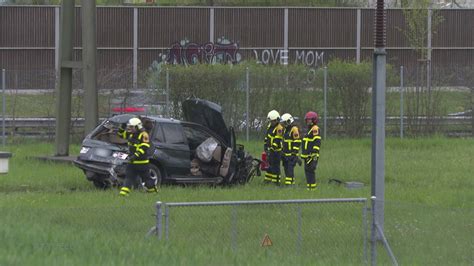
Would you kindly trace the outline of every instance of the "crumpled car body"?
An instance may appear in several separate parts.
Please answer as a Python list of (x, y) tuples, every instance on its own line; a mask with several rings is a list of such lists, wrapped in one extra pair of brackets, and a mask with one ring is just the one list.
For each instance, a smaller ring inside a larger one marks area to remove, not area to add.
[[(246, 152), (243, 145), (236, 144), (234, 130), (227, 127), (222, 116), (222, 111), (219, 105), (205, 100), (193, 98), (182, 102), (184, 121), (171, 118), (163, 118), (155, 116), (140, 116), (145, 129), (149, 132), (153, 150), (153, 154), (150, 158), (150, 170), (151, 176), (158, 185), (164, 183), (178, 183), (185, 184), (198, 183), (221, 184), (242, 184), (251, 180), (254, 175), (259, 174), (259, 161)], [(125, 170), (128, 163), (128, 149), (126, 141), (117, 135), (117, 129), (131, 118), (139, 116), (131, 114), (120, 114), (105, 120), (83, 139), (80, 155), (73, 163), (83, 171), (87, 179), (94, 183), (95, 187), (104, 188), (121, 185), (125, 176)]]

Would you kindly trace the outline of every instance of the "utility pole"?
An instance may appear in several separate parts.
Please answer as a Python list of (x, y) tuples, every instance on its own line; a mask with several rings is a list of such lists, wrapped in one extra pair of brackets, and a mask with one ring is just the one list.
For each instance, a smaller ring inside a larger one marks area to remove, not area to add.
[(96, 1), (82, 1), (82, 5), (81, 9), (82, 13), (82, 47), (83, 73), (84, 95), (84, 110), (85, 120), (84, 129), (86, 135), (96, 127), (98, 122), (98, 96), (97, 87), (96, 64)]
[(56, 121), (56, 132), (55, 145), (56, 147), (55, 156), (67, 156), (69, 153), (69, 138), (70, 132), (72, 85), (72, 71), (76, 62), (72, 62), (74, 28), (74, 0), (63, 0), (61, 5), (60, 34), (59, 61), (60, 70), (57, 86)]
[(377, 0), (375, 16), (375, 45), (373, 61), (373, 74), (372, 105), (372, 146), (371, 179), (372, 183), (371, 187), (372, 197), (375, 197), (374, 211), (375, 221), (383, 233), (384, 215), (384, 162), (385, 140), (385, 100), (386, 78), (386, 53), (385, 49), (386, 41), (386, 19), (383, 0)]

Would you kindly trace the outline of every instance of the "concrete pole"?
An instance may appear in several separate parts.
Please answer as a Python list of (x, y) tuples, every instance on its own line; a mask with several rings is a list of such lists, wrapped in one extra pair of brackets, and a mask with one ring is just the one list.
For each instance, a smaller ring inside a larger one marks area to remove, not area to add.
[(57, 94), (56, 127), (56, 134), (55, 145), (56, 147), (55, 156), (65, 156), (69, 155), (69, 138), (70, 132), (71, 110), (72, 80), (72, 68), (63, 66), (64, 62), (72, 60), (73, 46), (74, 22), (74, 0), (62, 0), (61, 11), (60, 39), (61, 41), (59, 54), (60, 62), (60, 73), (59, 82), (57, 88)]
[(82, 1), (82, 44), (83, 49), (82, 54), (83, 61), (84, 107), (85, 123), (84, 128), (86, 134), (90, 133), (98, 124), (98, 96), (97, 85), (96, 62), (96, 5), (95, 1)]

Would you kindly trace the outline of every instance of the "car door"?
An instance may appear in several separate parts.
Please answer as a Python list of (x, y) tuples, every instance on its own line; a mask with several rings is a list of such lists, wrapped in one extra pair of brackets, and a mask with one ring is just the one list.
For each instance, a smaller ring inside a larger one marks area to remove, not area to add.
[(190, 150), (183, 132), (182, 126), (178, 123), (167, 123), (159, 122), (156, 127), (156, 131), (154, 135), (154, 141), (156, 148), (155, 156), (160, 163), (164, 168), (169, 176), (187, 175), (190, 171)]

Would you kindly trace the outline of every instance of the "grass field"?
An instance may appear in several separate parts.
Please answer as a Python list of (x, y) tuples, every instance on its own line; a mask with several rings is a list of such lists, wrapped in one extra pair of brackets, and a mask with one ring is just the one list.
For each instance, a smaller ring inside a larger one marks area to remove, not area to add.
[[(99, 191), (86, 181), (80, 170), (71, 165), (39, 161), (31, 156), (53, 154), (54, 144), (28, 141), (8, 145), (5, 149), (13, 153), (8, 174), (0, 176), (0, 265), (145, 265), (149, 264), (172, 265), (362, 265), (359, 253), (352, 255), (344, 251), (363, 240), (348, 236), (350, 226), (343, 224), (344, 218), (355, 208), (337, 205), (326, 205), (302, 223), (312, 229), (304, 235), (319, 234), (306, 256), (298, 255), (293, 247), (280, 246), (279, 235), (272, 234), (274, 247), (260, 248), (261, 233), (273, 225), (281, 228), (291, 227), (292, 211), (275, 207), (246, 209), (238, 211), (240, 227), (267, 227), (261, 230), (248, 230), (244, 239), (255, 239), (244, 244), (255, 248), (234, 252), (225, 240), (226, 236), (216, 239), (211, 236), (229, 229), (222, 228), (231, 222), (225, 210), (200, 208), (182, 212), (173, 217), (185, 227), (172, 229), (169, 242), (160, 241), (155, 237), (145, 238), (145, 234), (155, 222), (155, 201), (174, 202), (281, 199), (370, 198), (371, 143), (369, 139), (330, 139), (323, 142), (321, 158), (317, 173), (320, 185), (316, 192), (306, 192), (302, 169), (297, 169), (297, 186), (293, 188), (281, 188), (261, 185), (261, 178), (257, 178), (247, 185), (228, 188), (164, 186), (157, 196), (134, 191), (127, 199), (119, 198), (116, 190)], [(423, 139), (387, 139), (386, 148), (385, 232), (400, 265), (474, 265), (474, 139), (427, 138)], [(367, 185), (361, 189), (351, 189), (328, 183), (331, 178), (362, 182)], [(385, 251), (379, 246), (377, 261), (383, 265), (391, 263)], [(254, 142), (244, 144), (253, 155), (260, 154), (260, 143)], [(71, 153), (77, 153), (80, 147), (72, 144)]]

